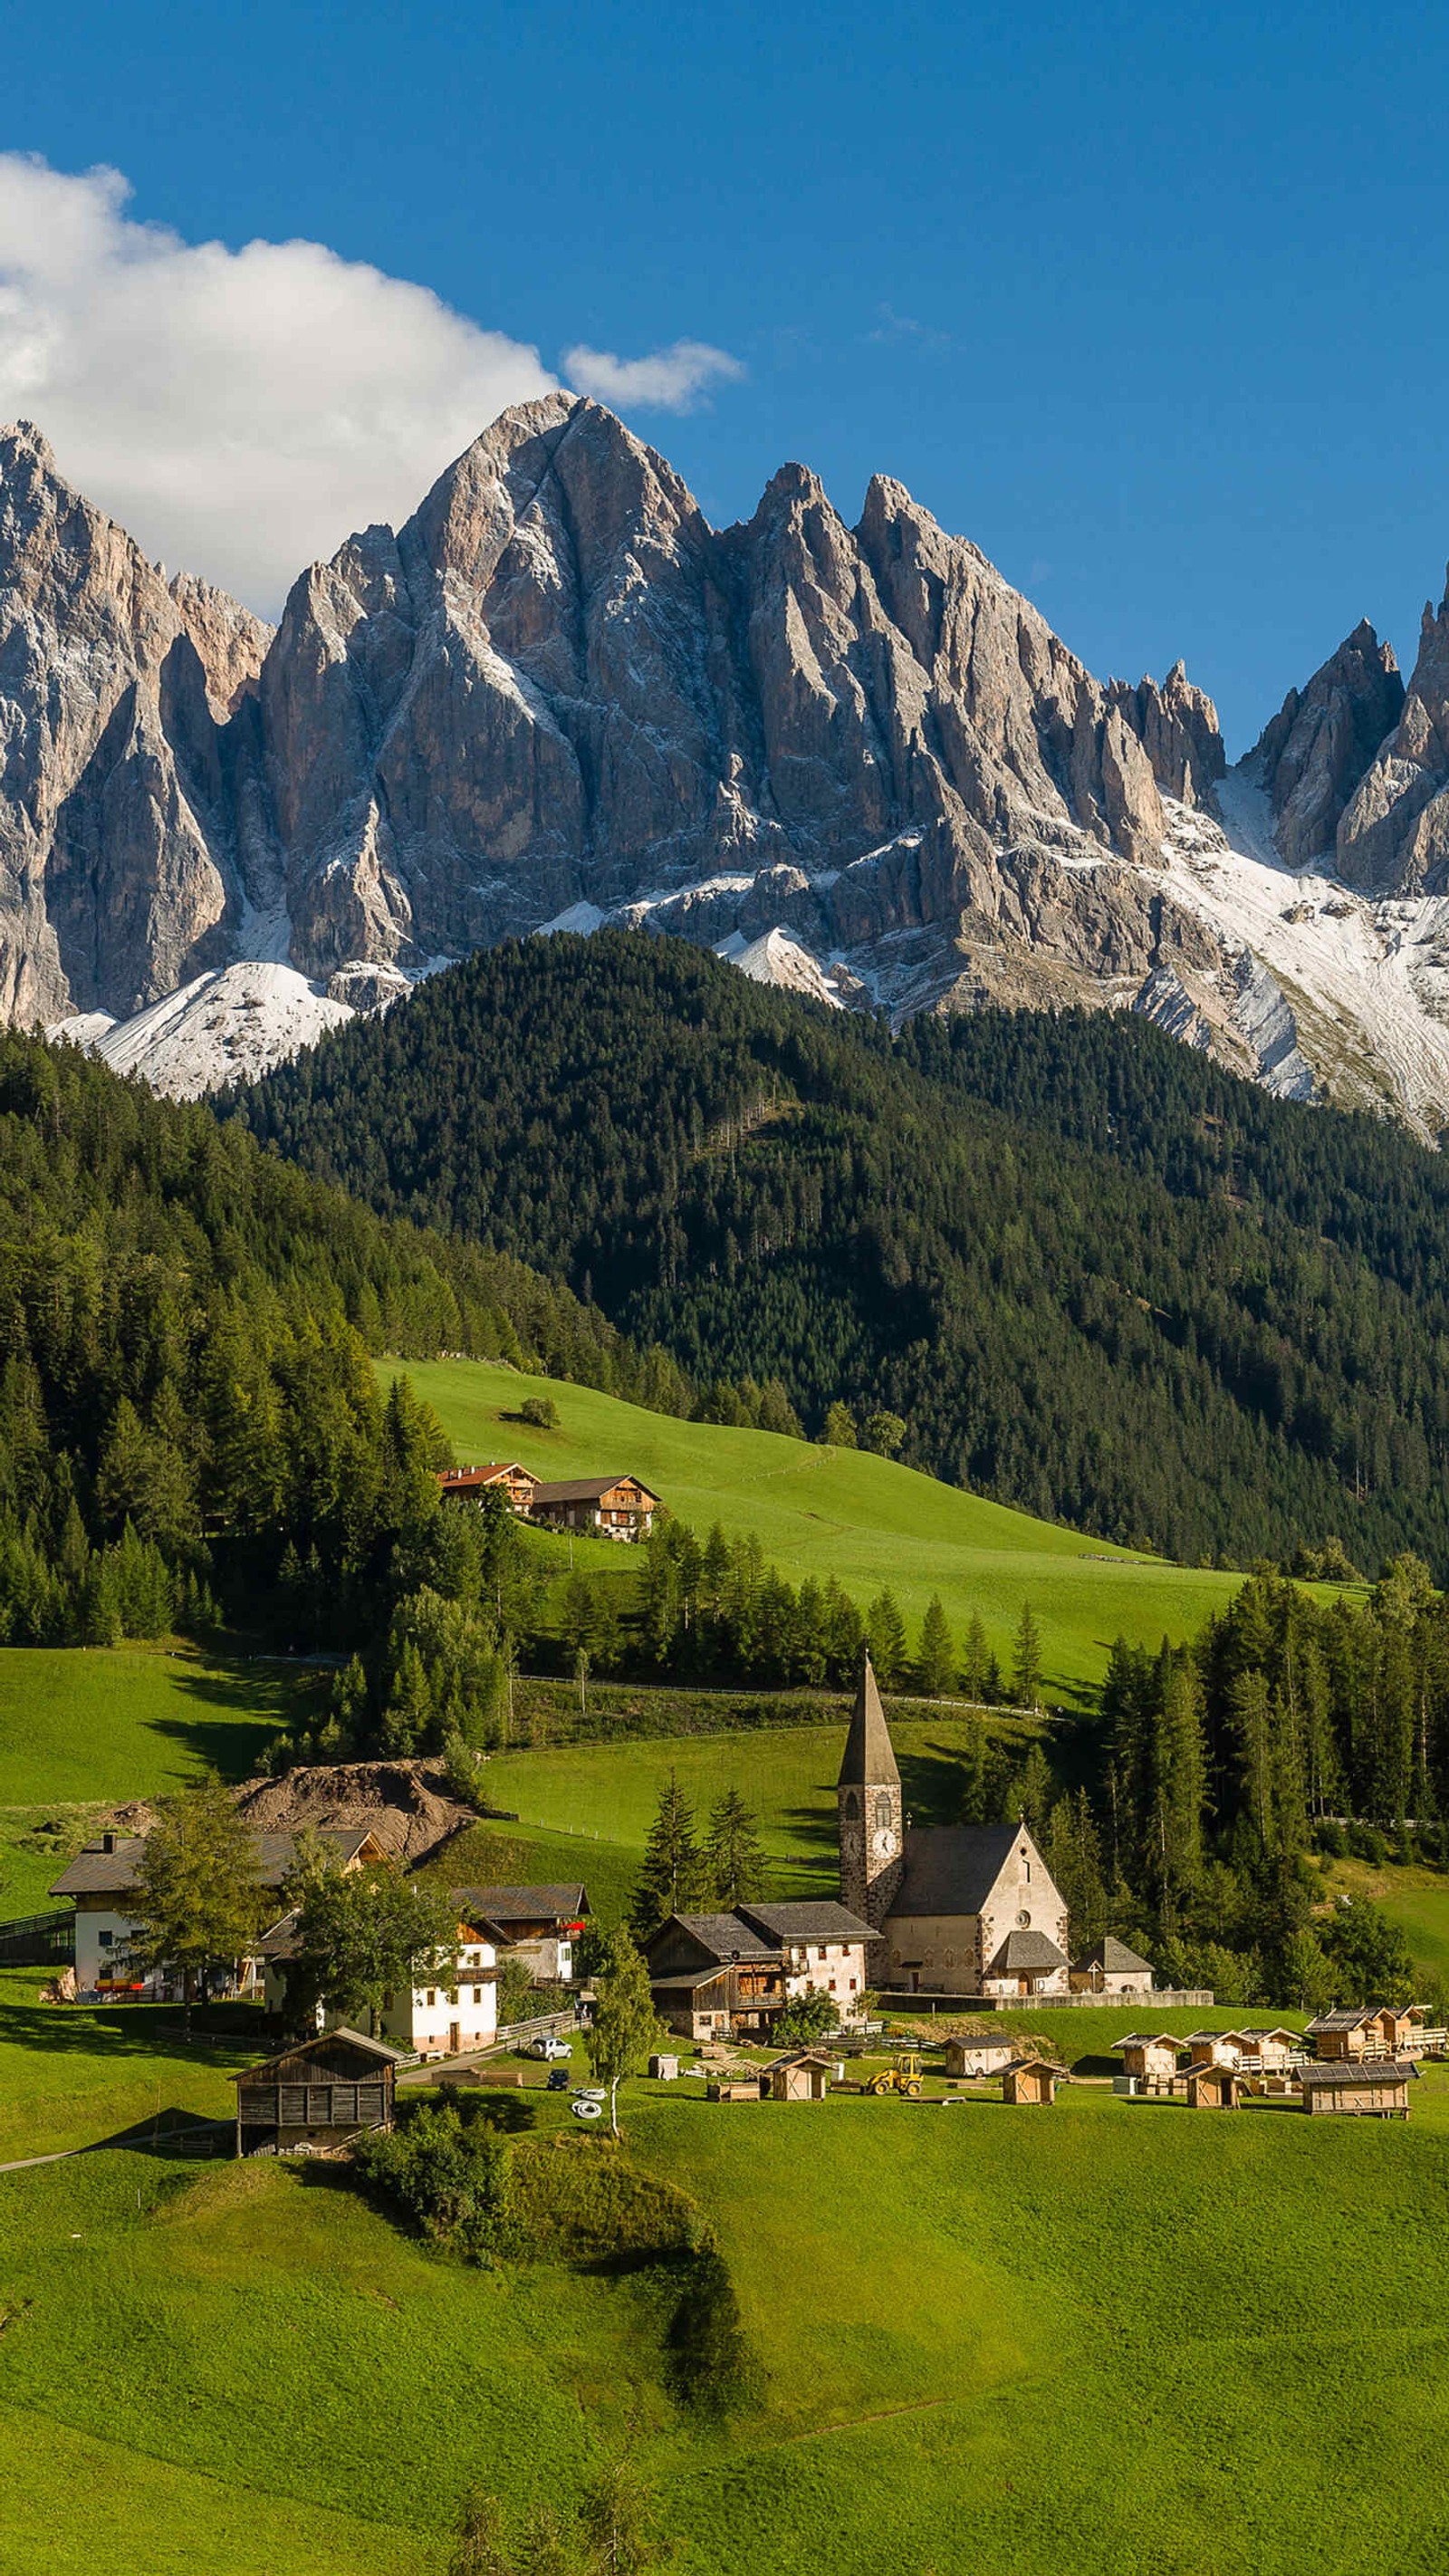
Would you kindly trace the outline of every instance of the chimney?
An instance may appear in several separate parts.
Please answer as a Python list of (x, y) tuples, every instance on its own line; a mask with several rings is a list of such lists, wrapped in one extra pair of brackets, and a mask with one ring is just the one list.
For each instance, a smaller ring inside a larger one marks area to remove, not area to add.
[(102, 1852), (108, 1855), (113, 1854), (116, 1848), (117, 1836), (113, 1830), (107, 1830), (102, 1833), (100, 1840), (100, 1845)]

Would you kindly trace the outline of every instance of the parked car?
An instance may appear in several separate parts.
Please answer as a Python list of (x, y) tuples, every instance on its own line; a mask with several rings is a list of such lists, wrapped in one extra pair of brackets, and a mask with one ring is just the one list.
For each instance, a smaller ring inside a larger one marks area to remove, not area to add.
[(546, 2089), (555, 2092), (562, 2092), (569, 2089), (572, 2079), (568, 2068), (553, 2065), (548, 2072)]
[(525, 2043), (522, 2053), (534, 2059), (546, 2061), (565, 2060), (571, 2056), (570, 2043), (556, 2034), (548, 2033), (539, 2036)]

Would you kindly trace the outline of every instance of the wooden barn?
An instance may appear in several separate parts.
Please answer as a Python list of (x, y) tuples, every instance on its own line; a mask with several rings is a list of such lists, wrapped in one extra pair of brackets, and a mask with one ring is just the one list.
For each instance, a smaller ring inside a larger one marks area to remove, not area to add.
[(945, 2042), (945, 2074), (954, 2079), (1000, 2074), (1017, 2056), (1018, 2042), (1012, 2037), (954, 2035)]
[(1317, 2058), (1326, 2062), (1356, 2062), (1380, 2057), (1398, 2061), (1423, 2052), (1424, 2006), (1409, 2004), (1399, 2006), (1370, 2006), (1358, 2008), (1337, 2008), (1316, 2018), (1308, 2027)]
[(760, 2082), (761, 2096), (777, 2101), (820, 2100), (825, 2097), (835, 2070), (835, 2060), (821, 2051), (800, 2050), (778, 2059), (761, 2074)]
[(1124, 2072), (1140, 2091), (1164, 2091), (1170, 2089), (1177, 2076), (1179, 2042), (1173, 2034), (1133, 2033), (1112, 2044), (1115, 2053), (1121, 2053)]
[(1417, 2072), (1411, 2061), (1338, 2061), (1308, 2065), (1302, 2069), (1303, 2108), (1311, 2115), (1337, 2115), (1408, 2119), (1408, 2084)]
[(1003, 2071), (1003, 2101), (1011, 2105), (1053, 2105), (1063, 2069), (1038, 2058), (1022, 2058), (1011, 2061)]
[(239, 2157), (269, 2146), (284, 2151), (304, 2144), (335, 2148), (361, 2132), (393, 2126), (395, 2072), (402, 2053), (346, 2027), (298, 2043), (237, 2076), (236, 2150)]
[(1232, 2110), (1239, 2106), (1240, 2082), (1238, 2073), (1229, 2065), (1195, 2064), (1189, 2068), (1186, 2080), (1186, 2095), (1188, 2108), (1214, 2108)]

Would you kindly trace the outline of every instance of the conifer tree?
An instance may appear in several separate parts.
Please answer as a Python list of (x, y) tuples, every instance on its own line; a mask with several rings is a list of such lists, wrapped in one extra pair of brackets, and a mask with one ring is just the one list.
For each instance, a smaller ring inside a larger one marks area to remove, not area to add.
[(867, 1616), (866, 1625), (872, 1661), (880, 1687), (889, 1690), (897, 1686), (906, 1664), (907, 1644), (904, 1622), (892, 1592), (886, 1587), (871, 1604)]
[(981, 1704), (985, 1688), (987, 1664), (987, 1637), (979, 1613), (973, 1611), (967, 1628), (963, 1661), (962, 1680), (967, 1699)]
[(1028, 1601), (1024, 1603), (1014, 1639), (1012, 1686), (1017, 1705), (1034, 1709), (1039, 1703), (1042, 1676), (1040, 1639), (1036, 1621)]
[(954, 1643), (944, 1609), (939, 1597), (933, 1597), (923, 1618), (918, 1668), (921, 1691), (928, 1697), (942, 1697), (950, 1691), (954, 1677), (955, 1665)]
[(755, 1816), (733, 1785), (725, 1790), (711, 1811), (704, 1850), (705, 1875), (710, 1902), (726, 1912), (761, 1898), (765, 1881), (765, 1864)]
[(698, 1906), (703, 1887), (704, 1869), (696, 1838), (693, 1811), (673, 1769), (660, 1793), (658, 1808), (648, 1836), (630, 1910), (630, 1924), (641, 1943), (674, 1913), (687, 1912)]
[(858, 1434), (854, 1416), (844, 1402), (837, 1400), (828, 1407), (825, 1423), (824, 1438), (826, 1444), (837, 1448), (854, 1450), (858, 1445)]

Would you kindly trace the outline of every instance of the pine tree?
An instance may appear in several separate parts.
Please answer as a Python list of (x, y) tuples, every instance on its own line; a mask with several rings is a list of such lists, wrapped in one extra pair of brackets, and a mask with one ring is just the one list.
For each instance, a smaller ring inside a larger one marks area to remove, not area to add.
[(870, 1605), (866, 1622), (871, 1658), (881, 1688), (889, 1690), (897, 1686), (906, 1665), (907, 1643), (904, 1622), (892, 1591), (884, 1589)]
[(1029, 1602), (1024, 1602), (1014, 1641), (1012, 1686), (1017, 1705), (1034, 1709), (1039, 1703), (1042, 1676), (1039, 1632)]
[(967, 1699), (980, 1705), (985, 1690), (987, 1663), (987, 1637), (979, 1613), (973, 1611), (967, 1628), (963, 1663), (962, 1680)]
[(841, 1401), (837, 1400), (830, 1405), (826, 1414), (824, 1438), (826, 1444), (837, 1448), (854, 1450), (858, 1445), (858, 1434), (854, 1417), (849, 1408)]
[(641, 1943), (674, 1913), (691, 1911), (699, 1904), (703, 1886), (703, 1864), (695, 1836), (693, 1812), (673, 1770), (663, 1788), (646, 1844), (630, 1910), (630, 1924)]
[(921, 1691), (928, 1697), (942, 1697), (950, 1691), (954, 1677), (955, 1665), (954, 1644), (940, 1597), (933, 1597), (923, 1618), (918, 1668)]
[(726, 1789), (711, 1811), (704, 1851), (705, 1875), (710, 1902), (726, 1912), (759, 1899), (765, 1884), (765, 1861), (757, 1830), (757, 1821), (738, 1790), (732, 1786)]

